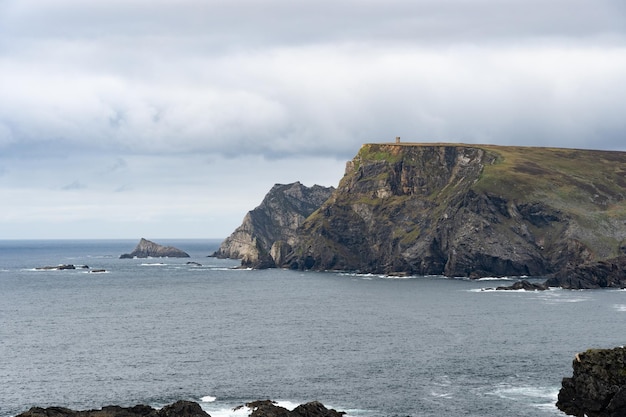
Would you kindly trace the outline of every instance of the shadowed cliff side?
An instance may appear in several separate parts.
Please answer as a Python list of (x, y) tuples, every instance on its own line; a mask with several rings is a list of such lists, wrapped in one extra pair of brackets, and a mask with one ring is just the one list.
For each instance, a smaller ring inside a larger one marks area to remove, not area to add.
[(620, 152), (481, 145), (419, 144), (368, 144), (363, 146), (355, 158), (347, 164), (345, 175), (333, 195), (301, 225), (288, 253), (277, 266), (295, 269), (346, 270), (374, 273), (439, 274), (464, 277), (542, 275), (552, 274), (570, 266), (616, 257), (622, 253), (626, 236), (626, 153)]
[(298, 182), (290, 184), (276, 184), (268, 193), (260, 205), (246, 214), (241, 225), (221, 244), (219, 249), (212, 256), (224, 258), (242, 259), (242, 266), (261, 268), (275, 267), (276, 263), (282, 263), (281, 254), (291, 252), (291, 245), (297, 238), (296, 231), (306, 218), (326, 201), (335, 188), (316, 185), (307, 187)]

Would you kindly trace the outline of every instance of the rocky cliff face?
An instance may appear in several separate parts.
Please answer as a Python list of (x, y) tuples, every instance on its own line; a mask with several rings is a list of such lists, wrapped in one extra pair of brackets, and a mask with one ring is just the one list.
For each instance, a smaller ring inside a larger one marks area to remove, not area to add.
[(621, 417), (626, 416), (626, 350), (623, 346), (613, 349), (593, 349), (577, 354), (573, 362), (573, 374), (571, 378), (563, 378), (562, 387), (558, 396), (557, 407), (566, 414), (581, 417), (585, 416), (594, 417)]
[(297, 234), (290, 234), (288, 251), (284, 251), (277, 266), (296, 269), (350, 270), (373, 273), (439, 274), (462, 277), (540, 275), (552, 274), (569, 266), (618, 257), (623, 251), (626, 234), (626, 153), (559, 149), (468, 145), (369, 144), (363, 146), (356, 157), (347, 164), (345, 175), (333, 195), (299, 227)]
[(265, 197), (261, 204), (253, 210), (247, 213), (242, 223), (220, 246), (213, 256), (225, 258), (242, 259), (242, 265), (260, 268), (271, 267), (282, 262), (282, 256), (291, 252), (291, 246), (297, 239), (296, 231), (308, 217), (326, 201), (335, 189), (331, 187), (324, 187), (317, 185), (307, 187), (298, 182), (290, 184), (276, 184)]

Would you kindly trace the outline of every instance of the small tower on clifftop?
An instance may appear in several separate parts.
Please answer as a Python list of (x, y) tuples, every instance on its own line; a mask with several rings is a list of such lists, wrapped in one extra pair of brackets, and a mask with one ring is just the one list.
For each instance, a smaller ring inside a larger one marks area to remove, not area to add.
[(400, 138), (398, 135), (395, 139), (395, 143), (398, 144), (400, 144)]

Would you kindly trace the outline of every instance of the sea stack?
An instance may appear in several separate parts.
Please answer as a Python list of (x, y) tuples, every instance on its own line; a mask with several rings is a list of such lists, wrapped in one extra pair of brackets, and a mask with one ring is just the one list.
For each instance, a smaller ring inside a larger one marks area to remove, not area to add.
[(157, 258), (161, 257), (182, 258), (186, 258), (191, 257), (187, 253), (177, 248), (170, 246), (164, 246), (143, 238), (141, 240), (132, 252), (128, 254), (122, 254), (119, 259), (146, 258), (150, 257)]

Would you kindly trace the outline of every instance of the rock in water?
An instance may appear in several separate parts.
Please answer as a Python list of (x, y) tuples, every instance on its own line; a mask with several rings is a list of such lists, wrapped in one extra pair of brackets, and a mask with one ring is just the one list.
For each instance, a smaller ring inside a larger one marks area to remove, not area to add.
[(242, 265), (257, 268), (273, 267), (277, 264), (282, 263), (282, 256), (291, 251), (291, 245), (297, 238), (296, 231), (301, 224), (330, 197), (335, 188), (316, 185), (307, 187), (298, 182), (288, 184), (276, 184), (268, 193), (259, 206), (246, 214), (242, 224), (221, 244), (219, 249), (212, 255), (221, 258), (242, 259)]
[[(244, 405), (252, 410), (250, 417), (341, 417), (346, 413), (326, 408), (322, 403), (315, 401), (299, 405), (294, 410), (290, 411), (285, 408), (279, 406), (274, 402), (270, 400), (261, 400), (248, 403)], [(241, 408), (241, 406), (236, 408), (237, 409)]]
[[(138, 405), (131, 407), (108, 406), (98, 410), (76, 411), (61, 407), (54, 407), (44, 408), (34, 407), (16, 417), (211, 417), (197, 403), (189, 401), (179, 401), (158, 410), (146, 405)], [(249, 402), (245, 405), (252, 410), (251, 417), (341, 417), (346, 413), (327, 408), (319, 402), (315, 401), (300, 405), (291, 411), (279, 406), (275, 402), (268, 400)], [(236, 410), (244, 406), (239, 406)]]
[(54, 407), (44, 408), (34, 407), (16, 417), (211, 417), (207, 413), (202, 410), (199, 404), (189, 401), (179, 401), (158, 410), (146, 405), (137, 405), (133, 407), (107, 406), (99, 410), (76, 411), (61, 407)]
[(190, 257), (187, 253), (177, 248), (170, 246), (164, 246), (142, 238), (131, 254), (124, 254), (120, 256), (120, 259), (145, 258), (151, 257), (155, 258), (162, 257), (183, 258)]
[(562, 387), (558, 395), (557, 407), (566, 414), (579, 417), (626, 417), (626, 348), (619, 347), (612, 349), (590, 349), (585, 352), (577, 354), (573, 362), (573, 377), (562, 379)]

